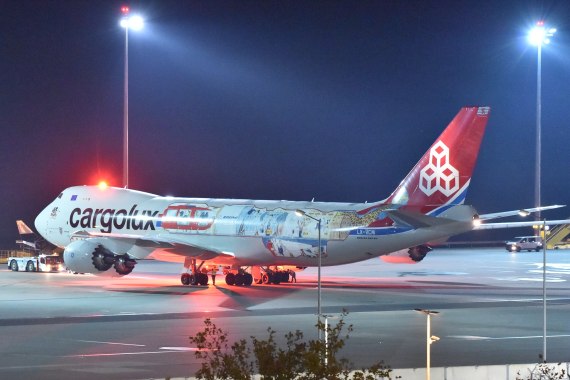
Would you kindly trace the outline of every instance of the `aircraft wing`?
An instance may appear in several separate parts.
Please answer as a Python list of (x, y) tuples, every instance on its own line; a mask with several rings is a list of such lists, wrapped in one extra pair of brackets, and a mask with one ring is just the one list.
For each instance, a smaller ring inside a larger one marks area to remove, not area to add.
[(546, 206), (501, 212), (478, 215), (479, 217), (475, 224), (474, 230), (497, 229), (507, 228), (530, 227), (537, 225), (551, 225), (570, 224), (570, 219), (560, 220), (533, 221), (509, 222), (488, 223), (484, 222), (487, 220), (512, 216), (518, 215), (521, 216), (527, 216), (535, 212), (565, 207), (565, 205), (553, 205), (549, 206)]
[(479, 220), (484, 220), (500, 218), (512, 216), (526, 216), (530, 214), (535, 212), (565, 207), (565, 205), (552, 205), (550, 206), (545, 206), (533, 208), (529, 208), (509, 211), (503, 212), (483, 214), (479, 215)]
[[(531, 227), (537, 225), (544, 225), (545, 223), (544, 221), (526, 221), (524, 222), (512, 222), (490, 223), (482, 223), (474, 227), (474, 230), (499, 229), (506, 228)], [(547, 226), (553, 225), (570, 224), (570, 219), (566, 219), (564, 220), (546, 220), (546, 224)]]
[(127, 247), (129, 246), (150, 250), (149, 258), (163, 259), (166, 261), (181, 261), (176, 259), (167, 259), (168, 256), (190, 257), (202, 260), (208, 260), (219, 257), (230, 258), (236, 258), (232, 253), (219, 251), (211, 248), (180, 241), (169, 236), (158, 235), (145, 237), (134, 235), (94, 232), (80, 231), (73, 234), (74, 238), (91, 239), (97, 240), (106, 239), (106, 245)]

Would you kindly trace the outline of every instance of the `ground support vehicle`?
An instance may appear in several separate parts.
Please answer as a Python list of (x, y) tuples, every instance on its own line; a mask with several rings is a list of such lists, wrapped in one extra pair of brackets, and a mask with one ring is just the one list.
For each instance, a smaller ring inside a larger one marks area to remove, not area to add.
[(8, 267), (13, 271), (40, 272), (58, 272), (65, 269), (63, 258), (57, 255), (49, 255), (39, 254), (41, 255), (28, 257), (9, 257), (7, 261)]
[(514, 240), (505, 242), (505, 249), (510, 252), (520, 252), (521, 250), (534, 251), (538, 252), (543, 249), (543, 244), (542, 240), (540, 236), (525, 236), (521, 237), (516, 237)]

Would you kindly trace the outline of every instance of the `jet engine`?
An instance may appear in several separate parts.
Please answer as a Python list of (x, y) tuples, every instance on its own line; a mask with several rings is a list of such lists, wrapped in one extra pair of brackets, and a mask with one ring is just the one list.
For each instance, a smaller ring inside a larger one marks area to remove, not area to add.
[(380, 257), (384, 262), (396, 264), (415, 264), (423, 260), (427, 254), (433, 249), (426, 245), (419, 245), (406, 249), (393, 252), (388, 255), (380, 256)]
[[(117, 254), (104, 247), (101, 243), (87, 240), (74, 241), (66, 247), (63, 254), (65, 264), (68, 269), (74, 272), (83, 273), (90, 273), (100, 275), (117, 275), (122, 276), (131, 273), (137, 262), (128, 256), (128, 254)], [(113, 266), (114, 270), (109, 271)]]

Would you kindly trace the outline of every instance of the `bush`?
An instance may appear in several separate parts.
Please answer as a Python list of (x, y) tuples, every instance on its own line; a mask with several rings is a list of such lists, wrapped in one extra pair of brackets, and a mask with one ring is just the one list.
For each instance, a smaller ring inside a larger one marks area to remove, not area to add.
[(554, 365), (550, 365), (546, 363), (538, 363), (532, 370), (528, 369), (528, 375), (522, 375), (518, 370), (516, 380), (561, 380), (570, 379), (564, 367), (559, 363)]
[(298, 330), (285, 334), (285, 348), (278, 347), (275, 337), (276, 332), (268, 327), (268, 339), (262, 340), (252, 336), (250, 345), (244, 338), (232, 343), (228, 339), (228, 332), (217, 327), (209, 317), (204, 322), (205, 328), (189, 339), (197, 347), (196, 358), (202, 360), (201, 368), (196, 372), (196, 378), (209, 380), (224, 379), (246, 380), (253, 379), (256, 374), (264, 380), (316, 380), (325, 379), (329, 380), (346, 379), (362, 380), (391, 379), (392, 370), (381, 362), (376, 363), (370, 367), (351, 373), (351, 364), (346, 358), (336, 358), (353, 329), (352, 325), (346, 326), (344, 318), (348, 313), (344, 311), (335, 327), (327, 326), (326, 331), (323, 323), (319, 321), (316, 326), (321, 332), (328, 334), (328, 345), (323, 341), (316, 340), (304, 341), (303, 333)]

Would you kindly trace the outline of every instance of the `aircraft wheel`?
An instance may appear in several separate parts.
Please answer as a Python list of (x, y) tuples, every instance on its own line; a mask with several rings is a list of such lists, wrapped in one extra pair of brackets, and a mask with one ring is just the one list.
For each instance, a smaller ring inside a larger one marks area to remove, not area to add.
[(201, 273), (200, 273), (196, 276), (198, 276), (198, 280), (197, 281), (200, 285), (205, 286), (209, 285), (208, 284), (208, 278), (207, 274)]
[(225, 278), (226, 284), (229, 285), (234, 285), (235, 283), (235, 274), (231, 273), (228, 273)]
[(240, 286), (244, 285), (244, 275), (239, 273), (236, 275), (235, 276), (235, 284), (236, 286)]
[(183, 273), (181, 276), (181, 283), (186, 286), (188, 286), (190, 283), (190, 279), (191, 275), (188, 273)]
[(17, 271), (19, 270), (18, 265), (18, 263), (14, 260), (12, 260), (10, 264), (10, 269), (13, 271)]
[(281, 282), (281, 278), (279, 274), (275, 274), (277, 275), (272, 276), (272, 280), (271, 282), (276, 285), (279, 285)]
[(32, 261), (28, 261), (26, 267), (26, 271), (29, 272), (34, 272), (35, 270), (35, 266), (33, 262)]
[(262, 275), (262, 283), (265, 284), (269, 284), (271, 281), (270, 276), (266, 273)]
[(244, 285), (247, 286), (251, 286), (253, 282), (253, 276), (251, 274), (247, 273), (245, 274), (244, 275)]

